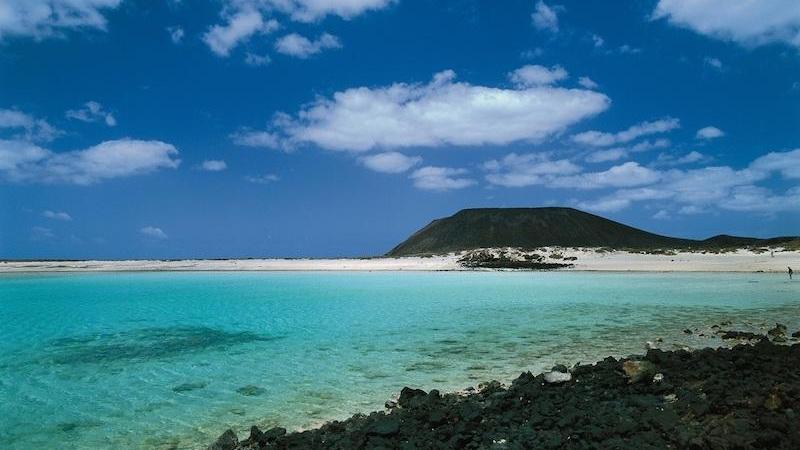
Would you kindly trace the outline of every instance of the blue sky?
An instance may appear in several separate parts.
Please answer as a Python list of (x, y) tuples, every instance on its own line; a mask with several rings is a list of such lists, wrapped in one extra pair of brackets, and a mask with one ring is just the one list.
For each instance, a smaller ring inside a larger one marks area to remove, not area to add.
[(0, 0), (0, 258), (141, 258), (369, 255), (382, 253), (431, 220), (468, 207), (573, 206), (659, 233), (700, 238), (722, 233), (761, 236), (800, 234), (800, 7), (796, 0), (657, 0), (644, 2), (361, 0), (228, 0), (206, 1), (82, 0)]

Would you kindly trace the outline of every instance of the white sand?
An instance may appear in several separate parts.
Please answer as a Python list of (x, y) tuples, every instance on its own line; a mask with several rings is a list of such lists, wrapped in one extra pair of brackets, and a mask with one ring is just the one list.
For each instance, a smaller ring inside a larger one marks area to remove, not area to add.
[[(80, 271), (442, 271), (465, 270), (458, 262), (458, 255), (427, 257), (355, 259), (293, 259), (195, 260), (162, 261), (156, 260), (94, 261), (12, 261), (0, 262), (0, 272), (57, 272)], [(653, 255), (623, 252), (600, 253), (592, 249), (562, 249), (550, 248), (537, 250), (541, 254), (561, 253), (565, 257), (577, 257), (574, 268), (561, 270), (596, 271), (713, 272), (785, 272), (788, 265), (800, 270), (800, 251), (775, 251), (773, 258), (769, 252), (759, 254), (746, 250), (720, 254), (679, 252), (674, 255)], [(548, 257), (547, 262), (563, 262)]]

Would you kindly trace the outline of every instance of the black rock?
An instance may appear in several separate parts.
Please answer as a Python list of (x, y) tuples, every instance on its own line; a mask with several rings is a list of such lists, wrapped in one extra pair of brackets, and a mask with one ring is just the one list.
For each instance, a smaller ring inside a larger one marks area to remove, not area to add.
[(424, 390), (411, 388), (409, 387), (404, 387), (401, 391), (398, 401), (398, 405), (405, 408), (412, 406), (412, 400), (419, 397), (423, 397), (427, 395), (427, 394)]
[(384, 415), (378, 418), (370, 425), (366, 431), (367, 435), (390, 436), (397, 434), (400, 428), (400, 418), (392, 414), (388, 415)]
[(756, 333), (740, 331), (724, 331), (721, 336), (722, 339), (730, 340), (735, 339), (750, 340), (754, 340), (763, 338), (764, 336)]
[(209, 450), (235, 450), (239, 444), (237, 436), (233, 430), (228, 429), (218, 438), (216, 442), (209, 446)]

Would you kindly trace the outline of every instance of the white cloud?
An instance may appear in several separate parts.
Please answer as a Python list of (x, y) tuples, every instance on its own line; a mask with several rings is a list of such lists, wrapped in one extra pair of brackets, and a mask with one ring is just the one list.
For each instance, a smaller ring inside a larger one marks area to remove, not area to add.
[(224, 57), (228, 56), (231, 50), (240, 44), (247, 41), (256, 33), (269, 33), (280, 27), (276, 20), (272, 19), (265, 22), (260, 11), (253, 8), (248, 7), (236, 11), (232, 14), (224, 14), (227, 23), (224, 25), (213, 25), (203, 36), (203, 40), (214, 53), (219, 56)]
[(299, 112), (296, 117), (280, 116), (273, 132), (265, 132), (264, 140), (271, 140), (278, 132), (282, 134), (284, 145), (310, 143), (326, 149), (358, 152), (376, 149), (390, 149), (412, 147), (503, 145), (517, 141), (539, 141), (608, 108), (610, 101), (605, 95), (593, 91), (545, 86), (515, 89), (505, 89), (472, 85), (468, 83), (454, 81), (454, 71), (445, 71), (434, 75), (433, 80), (427, 84), (396, 83), (390, 86), (377, 88), (359, 87), (335, 93), (332, 98), (319, 98)]
[(227, 163), (223, 160), (204, 160), (200, 166), (202, 170), (214, 172), (223, 171), (227, 169)]
[(599, 87), (599, 85), (594, 81), (590, 78), (585, 76), (579, 77), (578, 84), (587, 89), (595, 89)]
[(599, 163), (603, 162), (614, 161), (624, 158), (628, 156), (628, 150), (624, 148), (617, 147), (615, 148), (607, 149), (595, 151), (586, 156), (586, 161), (592, 163)]
[(552, 160), (549, 154), (541, 153), (520, 154), (512, 153), (499, 160), (491, 160), (484, 163), (483, 167), (488, 173), (485, 178), (490, 184), (508, 187), (522, 187), (539, 184), (546, 184), (552, 180), (554, 176), (569, 175), (580, 172), (581, 168), (573, 163), (566, 159)]
[(692, 30), (698, 33), (718, 39), (736, 42), (746, 46), (757, 46), (775, 42), (781, 42), (800, 48), (800, 4), (795, 0), (659, 0), (653, 13), (654, 20), (664, 18), (674, 25)]
[(652, 149), (670, 147), (670, 142), (668, 139), (660, 138), (654, 141), (646, 140), (629, 147), (616, 147), (595, 151), (586, 156), (586, 162), (595, 163), (614, 161), (625, 158), (632, 153), (636, 153), (648, 151)]
[(71, 221), (72, 217), (68, 213), (61, 211), (56, 211), (46, 210), (42, 212), (42, 216), (49, 219), (64, 221)]
[(374, 171), (393, 174), (405, 172), (422, 162), (422, 158), (417, 156), (411, 157), (398, 152), (385, 152), (359, 158), (359, 161), (366, 167)]
[(84, 104), (84, 107), (76, 110), (68, 110), (65, 114), (67, 118), (78, 120), (89, 123), (100, 121), (103, 121), (106, 125), (111, 127), (116, 126), (117, 122), (112, 113), (103, 110), (103, 108), (101, 104), (95, 101), (89, 101)]
[(468, 173), (467, 169), (431, 166), (427, 166), (416, 170), (409, 176), (413, 181), (414, 186), (420, 189), (435, 191), (442, 191), (462, 189), (473, 185), (477, 183), (472, 179), (463, 176)]
[(752, 161), (745, 169), (736, 170), (728, 166), (706, 167), (688, 170), (673, 169), (659, 172), (656, 180), (645, 187), (634, 190), (621, 189), (595, 200), (584, 202), (584, 206), (590, 209), (595, 208), (613, 208), (622, 209), (638, 201), (657, 199), (671, 202), (675, 205), (679, 214), (696, 214), (708, 212), (716, 208), (735, 211), (745, 211), (761, 213), (774, 213), (784, 211), (800, 211), (800, 185), (778, 193), (757, 184), (777, 174), (787, 180), (800, 179), (800, 148), (790, 151), (769, 153)]
[(169, 33), (171, 41), (175, 44), (181, 43), (185, 35), (184, 29), (178, 25), (173, 27), (167, 27), (167, 32)]
[(84, 28), (105, 30), (107, 22), (104, 13), (115, 8), (120, 4), (122, 0), (3, 0), (0, 4), (0, 40), (10, 36), (31, 37), (38, 40), (50, 37), (61, 37), (65, 31)]
[(277, 175), (273, 174), (263, 174), (265, 175), (249, 176), (245, 176), (244, 179), (250, 183), (259, 184), (268, 184), (279, 181), (281, 179)]
[(231, 140), (237, 145), (249, 147), (276, 149), (286, 150), (286, 149), (279, 135), (271, 132), (246, 129), (243, 129), (230, 135)]
[(663, 210), (660, 210), (651, 217), (659, 220), (663, 220), (671, 218), (671, 216), (668, 211), (661, 209)]
[(11, 140), (0, 140), (0, 176), (12, 182), (60, 183), (87, 185), (114, 178), (125, 177), (149, 173), (162, 168), (177, 168), (181, 160), (175, 158), (178, 153), (174, 146), (163, 142), (126, 139), (106, 141), (87, 149), (56, 153), (27, 142)]
[(725, 135), (723, 131), (716, 127), (712, 126), (708, 126), (698, 130), (696, 133), (696, 139), (712, 139), (721, 137)]
[(509, 80), (518, 87), (528, 87), (546, 85), (551, 85), (568, 77), (568, 72), (562, 67), (557, 65), (549, 68), (539, 65), (525, 65), (508, 74)]
[(372, 10), (379, 10), (385, 8), (397, 0), (262, 0), (261, 3), (266, 4), (288, 15), (294, 20), (302, 22), (313, 22), (318, 21), (329, 15), (334, 15), (345, 19), (349, 19)]
[(22, 139), (32, 141), (36, 141), (49, 142), (64, 133), (56, 128), (43, 119), (37, 119), (30, 115), (14, 109), (0, 109), (0, 132), (7, 130), (11, 130), (13, 139)]
[(752, 171), (763, 174), (767, 174), (773, 172), (779, 172), (784, 178), (791, 179), (800, 179), (800, 148), (785, 152), (772, 152), (758, 158), (751, 163), (749, 167)]
[(648, 135), (667, 132), (680, 127), (680, 123), (678, 119), (672, 118), (666, 118), (650, 122), (644, 122), (634, 125), (623, 131), (615, 133), (611, 133), (596, 131), (589, 131), (577, 134), (571, 137), (573, 141), (581, 144), (593, 146), (608, 146), (632, 141), (640, 137)]
[(163, 240), (168, 238), (167, 234), (161, 229), (157, 227), (151, 226), (147, 226), (140, 229), (139, 232), (148, 238), (154, 239)]
[(723, 70), (723, 63), (718, 58), (712, 57), (706, 57), (705, 56), (704, 61), (705, 64), (718, 70)]
[(557, 188), (584, 189), (596, 189), (610, 187), (633, 187), (637, 186), (648, 185), (658, 181), (661, 175), (658, 171), (642, 166), (636, 162), (629, 161), (600, 172), (591, 172), (568, 176), (555, 178), (548, 183), (548, 187)]
[(631, 46), (627, 44), (624, 44), (617, 48), (618, 53), (623, 54), (637, 54), (641, 53), (642, 50), (640, 48), (636, 48)]
[(268, 65), (271, 61), (270, 55), (260, 55), (248, 52), (247, 51), (245, 58), (245, 64), (256, 67), (259, 66), (263, 66)]
[(592, 40), (595, 47), (600, 47), (604, 46), (605, 42), (603, 38), (600, 36), (596, 34), (592, 34)]
[(673, 166), (689, 164), (700, 162), (706, 162), (713, 159), (697, 151), (693, 151), (681, 156), (677, 156), (666, 153), (661, 153), (654, 164), (656, 165), (669, 166)]
[(537, 29), (554, 33), (558, 33), (559, 29), (558, 17), (554, 8), (552, 8), (540, 0), (535, 6), (535, 9), (531, 16), (533, 24)]
[(335, 49), (343, 47), (337, 37), (327, 33), (323, 33), (318, 39), (312, 41), (307, 38), (296, 33), (291, 33), (280, 38), (275, 44), (275, 48), (277, 52), (303, 59), (310, 57), (312, 55), (317, 54), (327, 49)]

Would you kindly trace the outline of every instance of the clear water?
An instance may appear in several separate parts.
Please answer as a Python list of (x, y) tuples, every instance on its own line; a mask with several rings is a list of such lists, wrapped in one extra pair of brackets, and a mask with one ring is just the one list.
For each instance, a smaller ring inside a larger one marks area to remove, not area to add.
[(663, 337), (665, 347), (685, 345), (719, 345), (719, 340), (682, 334), (684, 327), (706, 327), (727, 319), (754, 329), (780, 320), (794, 330), (800, 326), (800, 284), (772, 274), (641, 274), (476, 272), (472, 273), (128, 273), (0, 276), (0, 447), (7, 449), (56, 448), (202, 448), (229, 426), (243, 433), (250, 424), (304, 427), (378, 408), (405, 385), (454, 391), (492, 378), (507, 382), (524, 370), (541, 371), (557, 363), (591, 362), (606, 356), (642, 353), (645, 341)]

